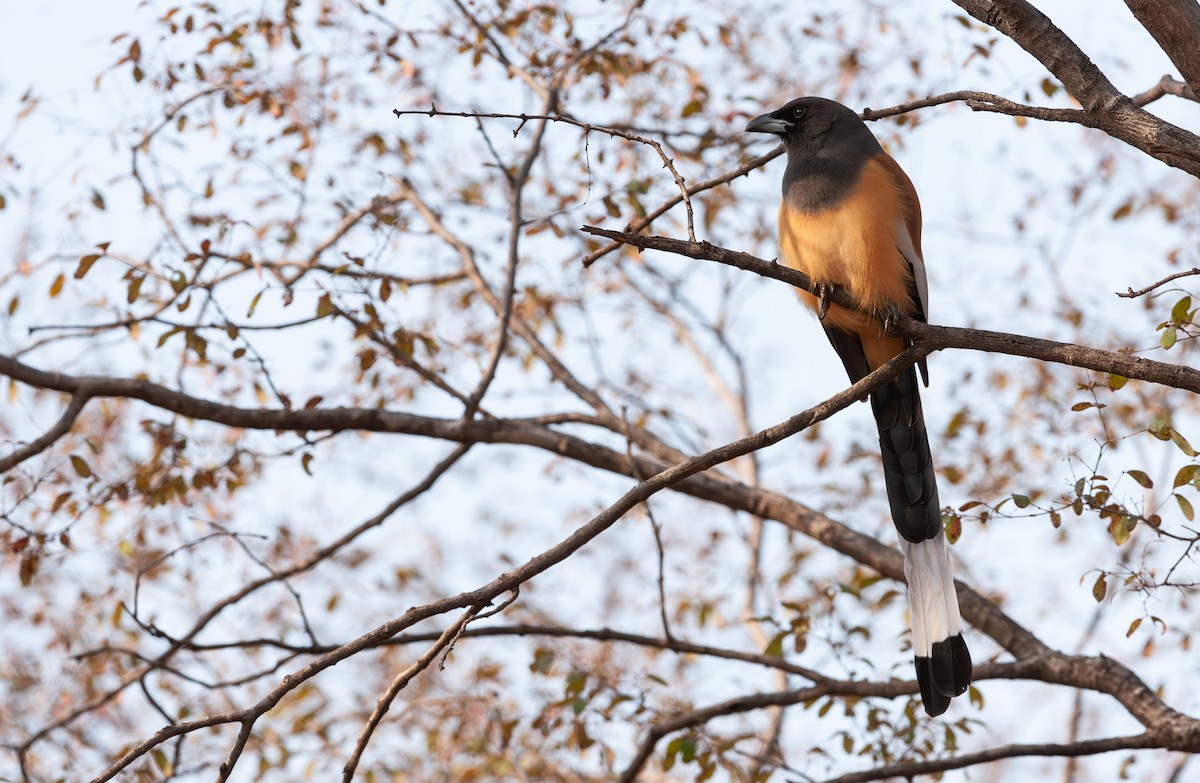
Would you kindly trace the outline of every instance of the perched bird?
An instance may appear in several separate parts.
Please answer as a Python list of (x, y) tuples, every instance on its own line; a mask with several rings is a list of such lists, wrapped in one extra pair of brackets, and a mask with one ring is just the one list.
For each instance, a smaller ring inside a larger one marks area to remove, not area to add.
[[(928, 285), (921, 249), (921, 214), (917, 194), (907, 175), (852, 110), (827, 98), (803, 97), (750, 121), (745, 131), (774, 134), (784, 142), (787, 155), (778, 223), (781, 260), (813, 280), (815, 293), (800, 291), (801, 299), (818, 314), (828, 338), (854, 383), (905, 350), (904, 339), (888, 335), (881, 321), (897, 311), (922, 321), (928, 316)], [(972, 662), (961, 632), (962, 623), (942, 524), (935, 476), (914, 367), (910, 367), (872, 393), (870, 401), (879, 432), (884, 480), (893, 520), (903, 542), (916, 672), (925, 711), (938, 716), (970, 685)], [(843, 287), (865, 310), (857, 312), (824, 301), (832, 286)], [(920, 371), (927, 384), (927, 367), (921, 360)]]

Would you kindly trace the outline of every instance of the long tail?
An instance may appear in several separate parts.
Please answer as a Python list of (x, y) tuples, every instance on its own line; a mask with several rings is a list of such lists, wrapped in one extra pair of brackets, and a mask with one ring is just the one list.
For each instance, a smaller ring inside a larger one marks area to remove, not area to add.
[(944, 535), (941, 531), (935, 537), (918, 543), (904, 542), (905, 575), (909, 585), (909, 600), (916, 674), (925, 711), (933, 717), (946, 711), (952, 698), (966, 691), (971, 682), (972, 664), (969, 651), (961, 634), (962, 627), (955, 587)]
[(972, 668), (969, 652), (961, 634), (961, 617), (942, 526), (934, 469), (920, 400), (915, 369), (911, 368), (880, 388), (870, 397), (879, 432), (885, 482), (893, 520), (904, 542), (906, 578), (908, 582), (915, 666), (924, 708), (932, 717), (944, 713), (953, 697), (964, 693), (970, 684)]

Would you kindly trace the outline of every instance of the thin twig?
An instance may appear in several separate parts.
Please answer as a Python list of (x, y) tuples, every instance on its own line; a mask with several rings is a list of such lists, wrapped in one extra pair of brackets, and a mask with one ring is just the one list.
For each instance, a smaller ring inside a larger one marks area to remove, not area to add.
[(718, 717), (775, 706), (789, 705), (814, 700), (831, 692), (831, 685), (822, 684), (799, 690), (757, 694), (732, 699), (681, 715), (654, 725), (640, 743), (633, 759), (626, 767), (618, 779), (618, 783), (633, 783), (639, 776), (659, 740), (672, 733), (699, 725)]
[[(459, 117), (479, 119), (518, 119), (522, 124), (532, 121), (565, 123), (582, 129), (585, 133), (599, 132), (649, 146), (655, 150), (666, 169), (670, 172), (680, 194), (679, 200), (675, 204), (681, 201), (685, 204), (687, 229), (690, 241), (695, 241), (694, 216), (691, 200), (692, 190), (687, 187), (685, 179), (680, 175), (671, 158), (665, 153), (660, 142), (628, 131), (613, 127), (584, 122), (569, 115), (560, 113), (524, 114), (445, 111), (432, 107), (427, 110), (393, 110), (393, 114), (398, 117), (412, 115)], [(520, 125), (514, 132), (514, 136), (520, 131)]]
[[(523, 192), (533, 166), (540, 154), (547, 123), (547, 119), (539, 119), (533, 138), (519, 170), (508, 177), (510, 186), (508, 257), (495, 342), (485, 371), (466, 403), (461, 416), (464, 421), (473, 418), (496, 375), (504, 353), (511, 330), (513, 307), (516, 291), (516, 277), (520, 256), (519, 247), (524, 223), (522, 215)], [(545, 112), (553, 112), (557, 106), (559, 93), (558, 88), (554, 87), (547, 92)]]
[(826, 781), (826, 783), (864, 783), (893, 779), (911, 779), (917, 776), (963, 768), (1010, 758), (1034, 756), (1048, 756), (1063, 757), (1092, 755), (1122, 750), (1156, 747), (1161, 746), (1161, 740), (1151, 730), (1137, 735), (1082, 741), (1064, 744), (1013, 744), (993, 748), (983, 751), (934, 760), (893, 764), (862, 772), (848, 774)]
[(1126, 293), (1116, 292), (1116, 295), (1123, 298), (1136, 298), (1142, 296), (1171, 281), (1181, 278), (1191, 276), (1200, 275), (1200, 268), (1193, 267), (1192, 269), (1171, 274), (1162, 279), (1136, 291), (1129, 287)]
[[(1007, 354), (1110, 373), (1200, 393), (1200, 371), (1190, 367), (1159, 362), (1116, 351), (1111, 351), (1008, 333), (933, 325), (901, 316), (896, 321), (896, 333), (929, 351), (955, 348)], [(807, 290), (811, 289), (811, 281), (806, 275), (781, 264), (771, 263), (748, 254), (730, 250), (706, 242), (692, 243), (671, 238), (613, 231), (586, 226), (584, 232), (623, 242), (644, 249), (654, 249), (696, 259), (714, 261), (739, 268)], [(828, 298), (832, 303), (858, 310), (857, 304), (843, 289), (835, 288)]]
[(1144, 106), (1167, 95), (1171, 95), (1200, 103), (1200, 99), (1190, 86), (1185, 83), (1174, 78), (1169, 74), (1165, 74), (1156, 84), (1149, 89), (1131, 97), (1134, 103), (1140, 106)]
[[(657, 559), (657, 585), (659, 596), (659, 613), (664, 635), (669, 640), (673, 640), (673, 635), (670, 628), (666, 604), (665, 579), (665, 550), (662, 538), (662, 528), (654, 516), (651, 505), (648, 501), (643, 504), (650, 523), (656, 545)], [(632, 445), (632, 439), (626, 437), (626, 451), (635, 480), (644, 482), (645, 478), (641, 473), (638, 462), (633, 458)], [(622, 408), (622, 417), (625, 422), (627, 432), (633, 430), (628, 421), (627, 410)]]
[(73, 393), (67, 408), (55, 424), (40, 437), (0, 459), (0, 473), (4, 473), (48, 448), (56, 442), (69, 431), (91, 397), (85, 385)]
[(395, 677), (385, 693), (378, 701), (357, 739), (353, 752), (343, 768), (343, 783), (350, 783), (363, 753), (373, 734), (399, 692), (421, 672), (429, 666), (442, 650), (448, 648), (482, 607), (472, 606), (462, 613), (456, 621), (445, 629), (434, 643), (412, 664)]

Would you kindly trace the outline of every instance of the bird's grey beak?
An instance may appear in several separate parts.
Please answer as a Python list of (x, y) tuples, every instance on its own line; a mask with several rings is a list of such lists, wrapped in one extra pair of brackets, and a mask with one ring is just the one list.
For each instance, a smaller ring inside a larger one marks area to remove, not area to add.
[(744, 132), (760, 132), (781, 135), (785, 134), (792, 125), (790, 122), (777, 118), (770, 114), (765, 114), (755, 118), (748, 123)]

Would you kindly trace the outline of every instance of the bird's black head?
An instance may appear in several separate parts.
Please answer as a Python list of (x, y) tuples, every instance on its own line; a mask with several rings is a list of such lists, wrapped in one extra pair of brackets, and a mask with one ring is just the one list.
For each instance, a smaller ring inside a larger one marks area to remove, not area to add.
[(803, 97), (791, 101), (775, 111), (755, 118), (747, 124), (745, 131), (768, 133), (778, 136), (790, 149), (796, 146), (807, 148), (814, 152), (824, 147), (878, 149), (878, 143), (867, 127), (854, 111), (835, 101), (817, 97)]
[(808, 212), (818, 212), (844, 197), (855, 184), (865, 164), (883, 151), (875, 137), (854, 111), (836, 102), (818, 97), (804, 97), (792, 101), (776, 111), (756, 117), (746, 126), (746, 131), (768, 133), (778, 136), (785, 144), (788, 160), (782, 183), (783, 197), (793, 208)]

